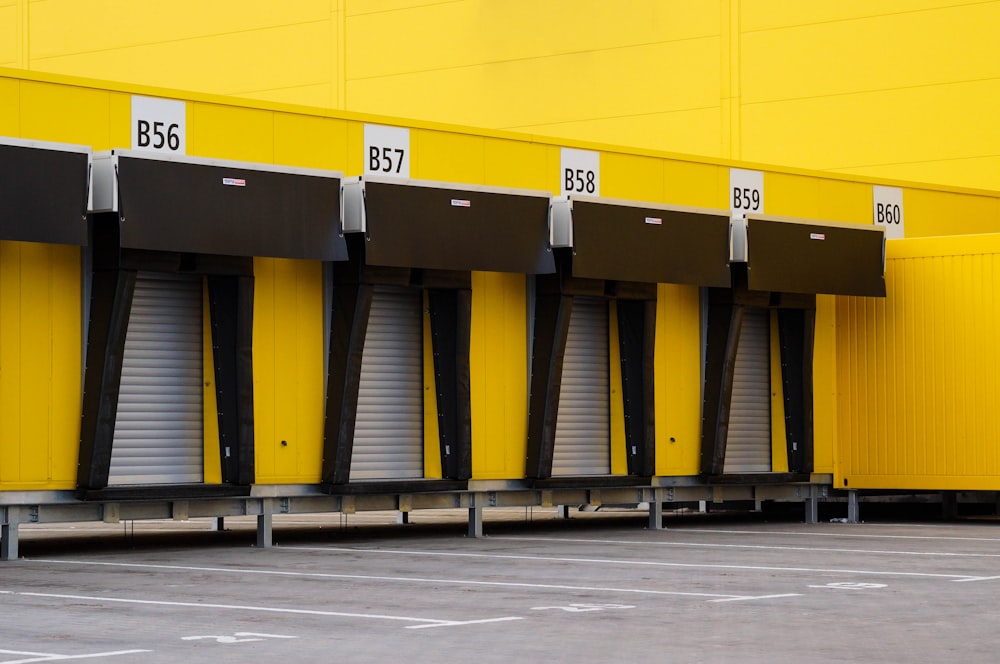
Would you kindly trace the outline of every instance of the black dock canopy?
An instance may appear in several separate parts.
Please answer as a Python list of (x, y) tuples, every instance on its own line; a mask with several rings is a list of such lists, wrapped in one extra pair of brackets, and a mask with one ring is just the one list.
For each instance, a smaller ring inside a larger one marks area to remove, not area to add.
[(122, 248), (237, 256), (254, 256), (322, 260), (346, 260), (346, 243), (339, 233), (341, 209), (340, 200), (341, 174), (337, 172), (185, 157), (168, 157), (137, 151), (116, 150), (95, 155), (95, 211), (113, 211), (119, 214)]
[(572, 273), (573, 277), (652, 283), (672, 283), (721, 287), (730, 287), (729, 254), (729, 216), (726, 212), (575, 196), (553, 200), (552, 206), (552, 245), (573, 248)]
[(377, 266), (462, 271), (491, 271), (539, 274), (555, 272), (553, 253), (549, 250), (547, 224), (550, 194), (542, 192), (366, 176), (345, 184), (345, 231), (365, 231), (365, 264)]
[(87, 245), (87, 216), (90, 188), (89, 184), (92, 155), (89, 147), (24, 140), (0, 137), (0, 240), (6, 240), (75, 245)]
[(885, 237), (882, 229), (873, 225), (817, 223), (762, 216), (747, 216), (746, 235), (748, 287), (753, 291), (870, 296), (882, 297), (886, 296), (885, 277)]

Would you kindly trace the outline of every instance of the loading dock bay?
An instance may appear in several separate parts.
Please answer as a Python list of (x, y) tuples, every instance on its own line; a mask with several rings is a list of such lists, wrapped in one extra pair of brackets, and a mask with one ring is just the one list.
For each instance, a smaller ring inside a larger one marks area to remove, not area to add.
[(553, 520), (553, 510), (507, 510), (488, 513), (486, 538), (464, 538), (464, 510), (405, 526), (396, 525), (394, 513), (275, 519), (275, 548), (254, 548), (254, 520), (226, 520), (227, 532), (208, 532), (210, 521), (127, 524), (29, 527), (22, 530), (22, 560), (5, 563), (0, 574), (0, 606), (5, 616), (0, 631), (0, 664), (71, 659), (117, 662), (314, 661), (633, 661), (650, 658), (682, 662), (867, 661), (994, 661), (1000, 630), (1000, 614), (993, 609), (999, 584), (1000, 536), (992, 522), (846, 524), (703, 517), (668, 519), (666, 531), (644, 530), (645, 516), (626, 513), (573, 514), (571, 520)]

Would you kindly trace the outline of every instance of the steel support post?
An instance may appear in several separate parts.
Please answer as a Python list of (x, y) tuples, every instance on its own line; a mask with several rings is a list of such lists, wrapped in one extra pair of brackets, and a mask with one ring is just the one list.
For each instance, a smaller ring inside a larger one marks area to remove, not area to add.
[(467, 536), (471, 538), (479, 538), (483, 537), (483, 508), (481, 504), (483, 499), (481, 495), (473, 493), (470, 497), (471, 501), (468, 510), (468, 531)]
[(261, 502), (261, 512), (257, 517), (257, 540), (256, 544), (258, 548), (269, 548), (273, 546), (273, 507), (271, 499), (263, 499)]
[(18, 529), (19, 525), (18, 520), (19, 515), (17, 507), (7, 507), (4, 512), (5, 516), (0, 524), (0, 560), (16, 560), (18, 557)]
[(805, 501), (805, 522), (808, 524), (814, 524), (818, 523), (818, 506), (819, 504), (818, 487), (811, 485), (809, 487), (809, 494)]
[(663, 522), (663, 509), (662, 490), (653, 488), (649, 503), (649, 522), (648, 527), (652, 530), (660, 530), (664, 529)]
[(856, 490), (850, 490), (848, 493), (848, 509), (847, 522), (851, 524), (859, 524), (859, 510), (858, 495)]

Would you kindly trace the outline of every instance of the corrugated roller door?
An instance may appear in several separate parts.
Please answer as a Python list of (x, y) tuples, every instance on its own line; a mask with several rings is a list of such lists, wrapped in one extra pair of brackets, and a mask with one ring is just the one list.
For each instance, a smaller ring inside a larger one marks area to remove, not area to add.
[(610, 473), (610, 416), (608, 310), (608, 302), (604, 299), (576, 297), (573, 305), (564, 360), (553, 455), (552, 475), (606, 475)]
[(738, 345), (734, 374), (734, 380), (724, 469), (724, 473), (759, 472), (771, 472), (770, 371), (769, 310), (748, 308), (745, 312)]
[(422, 292), (418, 290), (380, 286), (375, 288), (363, 354), (357, 415), (350, 475), (351, 479), (399, 479), (423, 477), (423, 389)]
[(196, 483), (203, 481), (203, 365), (202, 278), (139, 272), (126, 335), (121, 383), (110, 470), (109, 485)]

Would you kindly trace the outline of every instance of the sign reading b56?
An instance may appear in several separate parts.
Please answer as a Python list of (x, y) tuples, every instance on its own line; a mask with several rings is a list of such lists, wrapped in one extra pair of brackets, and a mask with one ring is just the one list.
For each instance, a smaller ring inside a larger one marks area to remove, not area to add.
[(182, 101), (136, 96), (131, 98), (131, 149), (153, 151), (181, 155), (186, 154), (186, 103)]

